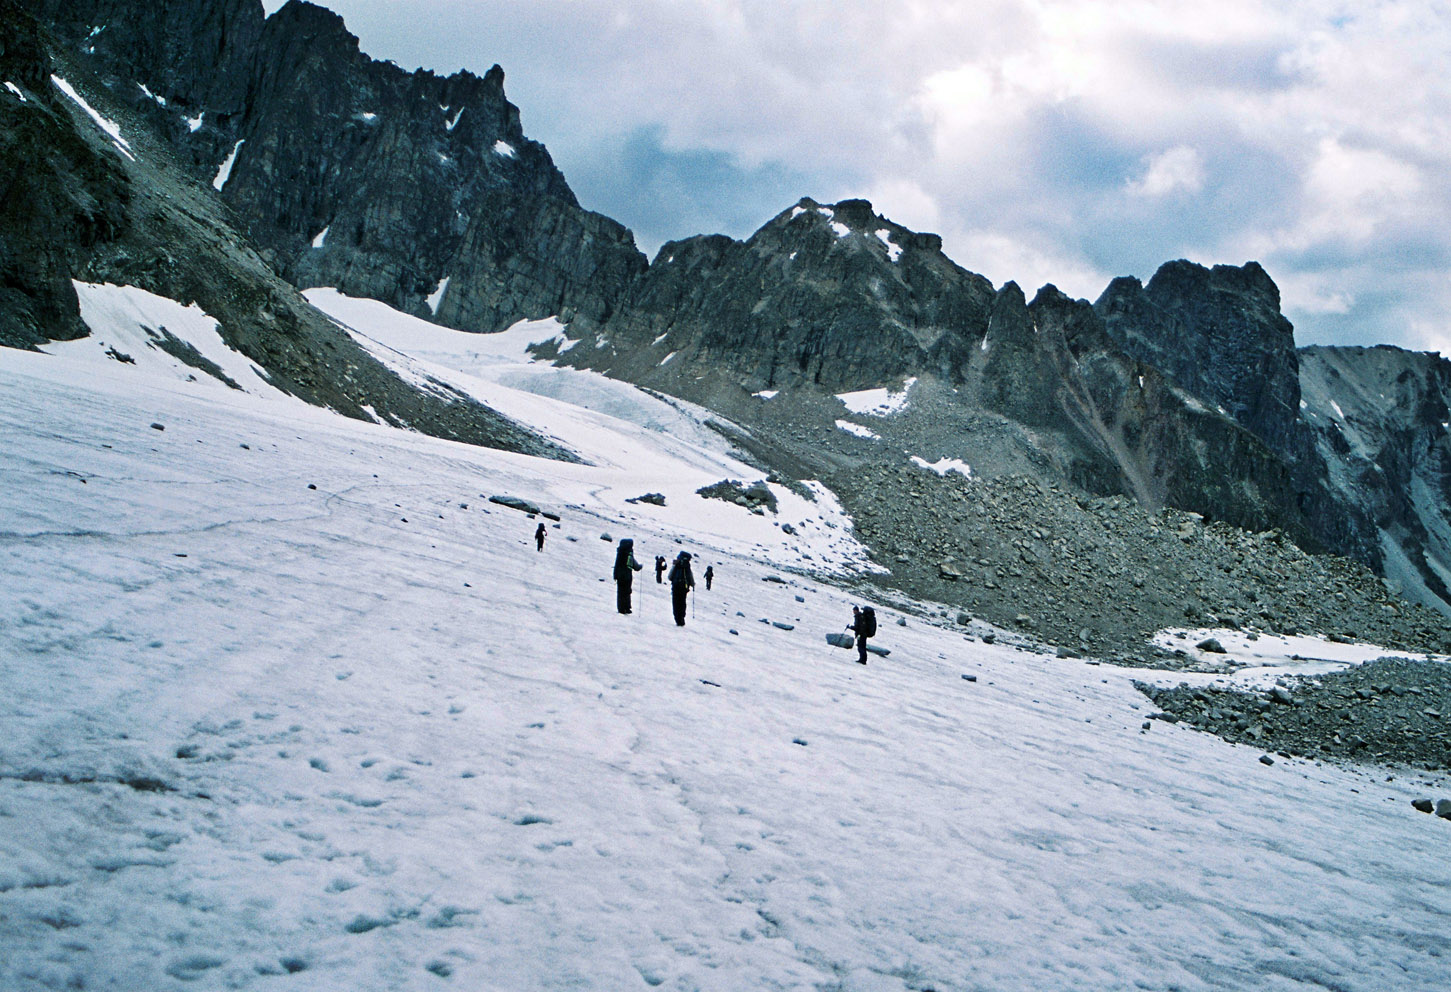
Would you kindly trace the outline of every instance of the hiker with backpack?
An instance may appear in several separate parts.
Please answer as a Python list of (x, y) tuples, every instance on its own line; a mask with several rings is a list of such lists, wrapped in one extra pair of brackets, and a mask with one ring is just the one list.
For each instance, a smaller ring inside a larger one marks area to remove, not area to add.
[(708, 565), (704, 573), (705, 584), (708, 591), (711, 589), (714, 573), (713, 566)]
[(547, 532), (544, 524), (540, 523), (537, 528), (534, 536), (537, 544), (537, 548), (539, 552), (543, 552)]
[(677, 626), (685, 626), (686, 601), (688, 593), (693, 589), (695, 584), (690, 564), (691, 558), (690, 552), (680, 552), (670, 570), (669, 578), (671, 587), (673, 610)]
[(665, 556), (657, 555), (655, 561), (655, 571), (657, 584), (663, 584), (663, 576), (667, 566)]
[(633, 573), (643, 568), (633, 557), (633, 539), (626, 538), (619, 541), (613, 574), (617, 587), (617, 609), (620, 614), (632, 614), (631, 601), (633, 578)]
[(853, 606), (853, 622), (846, 628), (854, 631), (858, 655), (858, 664), (867, 665), (867, 640), (875, 635), (877, 627), (874, 609), (870, 606), (858, 608)]

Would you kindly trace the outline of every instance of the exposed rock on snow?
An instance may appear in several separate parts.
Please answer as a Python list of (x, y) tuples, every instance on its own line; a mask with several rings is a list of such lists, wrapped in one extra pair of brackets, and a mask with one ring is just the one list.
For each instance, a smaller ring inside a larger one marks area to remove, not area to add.
[(1451, 713), (1451, 664), (1389, 657), (1322, 675), (1297, 677), (1262, 694), (1233, 687), (1212, 685), (1169, 687), (1140, 686), (1155, 703), (1190, 725), (1236, 742), (1266, 744), (1295, 755), (1411, 766), (1451, 772), (1451, 728), (1440, 714)]

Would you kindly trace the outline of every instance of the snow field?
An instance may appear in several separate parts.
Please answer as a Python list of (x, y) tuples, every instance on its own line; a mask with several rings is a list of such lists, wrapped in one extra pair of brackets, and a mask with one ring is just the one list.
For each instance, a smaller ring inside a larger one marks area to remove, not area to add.
[[(104, 377), (68, 357), (0, 351), (0, 555), (7, 581), (0, 593), (0, 988), (579, 989), (1435, 989), (1444, 979), (1451, 891), (1443, 822), (1411, 810), (1412, 783), (1286, 759), (1265, 768), (1255, 752), (1173, 725), (1138, 731), (1151, 707), (1126, 671), (966, 640), (961, 631), (879, 608), (887, 657), (862, 668), (821, 638), (850, 621), (850, 594), (777, 569), (794, 561), (768, 521), (726, 504), (674, 495), (731, 464), (681, 409), (609, 383), (479, 358), (473, 384), (576, 444), (590, 467), (464, 447), (283, 402), (118, 368)], [(714, 590), (698, 589), (686, 628), (676, 628), (648, 563), (686, 548), (717, 570)], [(636, 613), (616, 615), (605, 533), (636, 538)], [(533, 549), (531, 518), (480, 498), (502, 491), (561, 512), (542, 555)], [(622, 503), (665, 480), (675, 486), (664, 509)], [(852, 557), (824, 527), (817, 559), (848, 568)]]

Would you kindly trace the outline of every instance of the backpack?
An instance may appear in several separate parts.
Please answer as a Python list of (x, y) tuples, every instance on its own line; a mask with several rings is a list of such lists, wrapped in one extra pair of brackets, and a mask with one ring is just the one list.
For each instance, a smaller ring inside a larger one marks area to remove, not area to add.
[(874, 608), (867, 606), (862, 609), (861, 613), (862, 627), (862, 636), (867, 638), (874, 637), (877, 632), (877, 623)]

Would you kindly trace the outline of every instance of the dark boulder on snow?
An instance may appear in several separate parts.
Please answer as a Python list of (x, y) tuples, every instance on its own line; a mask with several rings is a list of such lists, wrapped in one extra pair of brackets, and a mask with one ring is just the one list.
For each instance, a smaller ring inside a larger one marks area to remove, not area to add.
[(489, 502), (511, 508), (533, 515), (539, 514), (540, 510), (538, 506), (522, 498), (505, 495), (494, 495), (489, 497)]

